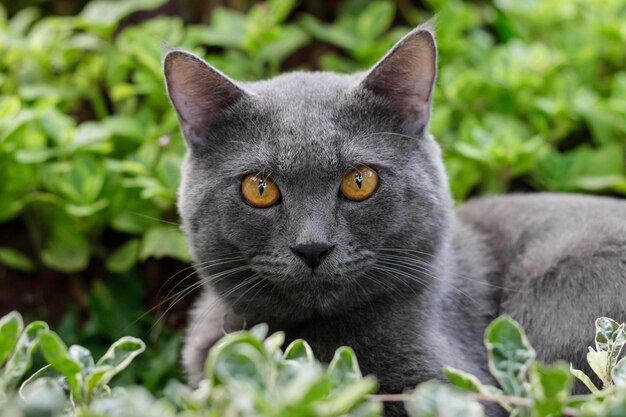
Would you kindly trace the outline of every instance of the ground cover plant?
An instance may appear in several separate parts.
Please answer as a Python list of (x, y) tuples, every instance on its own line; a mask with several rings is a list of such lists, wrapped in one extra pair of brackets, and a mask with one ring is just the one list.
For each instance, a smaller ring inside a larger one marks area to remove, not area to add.
[[(241, 80), (261, 79), (286, 70), (307, 69), (354, 71), (368, 67), (413, 26), (438, 13), (439, 74), (431, 129), (442, 145), (454, 195), (458, 202), (479, 194), (513, 191), (551, 190), (626, 195), (626, 30), (626, 0), (483, 1), (427, 0), (418, 8), (405, 1), (348, 0), (327, 11), (313, 1), (222, 2), (235, 7), (214, 7), (204, 20), (191, 21), (167, 12), (173, 0), (65, 1), (81, 5), (73, 15), (55, 14), (47, 3), (17, 0), (0, 6), (0, 263), (1, 303), (21, 299), (51, 273), (62, 278), (46, 290), (74, 300), (65, 314), (50, 314), (62, 341), (86, 346), (94, 358), (104, 357), (109, 346), (125, 335), (143, 338), (150, 347), (110, 384), (117, 385), (141, 384), (144, 388), (124, 389), (114, 398), (144, 398), (140, 410), (161, 410), (172, 415), (204, 411), (207, 395), (171, 387), (167, 399), (161, 397), (168, 380), (182, 378), (178, 364), (180, 336), (160, 320), (172, 304), (179, 301), (194, 278), (186, 267), (189, 257), (178, 223), (174, 205), (179, 178), (178, 170), (184, 149), (175, 116), (164, 91), (161, 69), (162, 50), (174, 45), (196, 52), (230, 75)], [(611, 404), (620, 405), (620, 388), (603, 387), (614, 383), (614, 363), (600, 373), (598, 400), (578, 415), (603, 415)], [(518, 385), (527, 387), (544, 374), (563, 376), (562, 368), (536, 368)], [(476, 384), (478, 392), (458, 399), (463, 410), (478, 409), (467, 402), (495, 393)], [(423, 388), (435, 404), (450, 395), (447, 386), (429, 385)], [(52, 393), (31, 398), (66, 398), (48, 383), (38, 382), (29, 389)], [(22, 375), (17, 375), (2, 388), (13, 398), (4, 410), (20, 410), (13, 388)], [(33, 349), (35, 369), (48, 362), (32, 342), (23, 353)], [(538, 392), (502, 392), (525, 403)], [(181, 285), (168, 294), (169, 287), (154, 296), (166, 280)], [(173, 271), (157, 269), (173, 259), (179, 260)], [(30, 328), (31, 333), (50, 333), (42, 323)], [(34, 307), (25, 310), (27, 317), (39, 317), (42, 311)], [(147, 307), (163, 306), (146, 315)], [(160, 10), (145, 18), (148, 10)]]
[[(126, 336), (116, 341), (99, 360), (95, 361), (90, 351), (79, 345), (68, 346), (43, 322), (34, 322), (25, 326), (20, 313), (12, 312), (0, 320), (0, 412), (8, 416), (101, 416), (268, 416), (373, 417), (382, 415), (384, 401), (403, 401), (411, 417), (446, 416), (481, 417), (485, 415), (483, 404), (499, 405), (515, 417), (582, 416), (597, 417), (623, 415), (626, 411), (626, 359), (620, 357), (626, 340), (625, 326), (605, 317), (597, 318), (595, 325), (595, 347), (590, 347), (587, 359), (596, 379), (602, 381), (602, 388), (596, 387), (590, 376), (566, 363), (545, 364), (535, 360), (535, 353), (519, 324), (505, 315), (496, 319), (486, 328), (485, 337), (489, 368), (498, 386), (484, 384), (474, 376), (458, 369), (447, 367), (443, 372), (450, 383), (429, 380), (402, 394), (374, 394), (378, 385), (374, 376), (362, 376), (355, 353), (348, 347), (338, 348), (329, 366), (321, 365), (315, 358), (310, 346), (303, 340), (296, 340), (283, 350), (284, 334), (280, 332), (270, 335), (265, 324), (226, 335), (212, 348), (207, 359), (204, 381), (194, 390), (176, 380), (170, 380), (166, 388), (157, 397), (141, 386), (108, 387), (111, 379), (130, 365), (134, 358), (147, 348), (140, 339)], [(24, 379), (36, 351), (45, 358), (48, 364)], [(585, 395), (571, 395), (574, 377), (580, 379), (591, 392)]]

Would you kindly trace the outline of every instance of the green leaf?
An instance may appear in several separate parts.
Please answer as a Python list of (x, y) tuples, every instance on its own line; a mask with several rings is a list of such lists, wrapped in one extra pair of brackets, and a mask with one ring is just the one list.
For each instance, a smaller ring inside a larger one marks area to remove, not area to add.
[(41, 335), (48, 331), (48, 327), (46, 323), (39, 321), (35, 321), (26, 326), (19, 338), (11, 356), (8, 360), (4, 367), (3, 375), (0, 379), (0, 391), (7, 388), (11, 390), (15, 389), (22, 379), (25, 374), (30, 368), (32, 361), (32, 354), (40, 340)]
[[(503, 395), (503, 392), (499, 389), (490, 385), (484, 385), (479, 381), (477, 377), (464, 371), (452, 367), (446, 366), (443, 370), (445, 376), (450, 382), (459, 388), (473, 392), (480, 393), (492, 396), (499, 397)], [(502, 401), (498, 401), (501, 407), (511, 413), (511, 406)]]
[(140, 239), (130, 239), (111, 254), (107, 261), (106, 265), (108, 270), (117, 273), (127, 272), (137, 261), (140, 247)]
[(467, 390), (473, 392), (481, 392), (482, 385), (476, 376), (461, 370), (452, 367), (446, 366), (443, 370), (445, 377), (454, 385), (462, 389)]
[(64, 416), (68, 406), (66, 397), (61, 387), (58, 382), (49, 378), (42, 378), (34, 381), (25, 388), (22, 393), (24, 400), (24, 407), (23, 411), (25, 416), (34, 417)]
[(575, 377), (581, 381), (591, 392), (592, 393), (596, 393), (600, 391), (591, 380), (583, 371), (579, 370), (573, 368), (572, 364), (570, 364), (570, 373)]
[(94, 360), (92, 355), (90, 351), (86, 348), (82, 346), (78, 345), (72, 345), (69, 349), (69, 354), (72, 359), (80, 364), (84, 376), (92, 372), (95, 366)]
[(255, 337), (259, 342), (263, 341), (267, 337), (269, 329), (269, 326), (265, 323), (259, 323), (251, 328), (249, 331), (251, 335)]
[(265, 349), (270, 355), (277, 351), (283, 345), (285, 340), (285, 336), (284, 332), (276, 332), (265, 339), (264, 343)]
[(35, 264), (25, 255), (19, 252), (14, 249), (5, 247), (0, 247), (0, 263), (5, 265), (11, 268), (19, 270), (17, 271), (31, 272), (35, 270)]
[(362, 41), (357, 34), (352, 33), (341, 27), (333, 25), (327, 25), (319, 21), (315, 17), (308, 15), (304, 15), (300, 22), (301, 26), (313, 36), (318, 39), (332, 44), (345, 49), (349, 51), (356, 50), (361, 46)]
[(337, 388), (358, 380), (362, 378), (362, 374), (360, 370), (356, 356), (352, 348), (344, 346), (337, 349), (332, 360), (329, 365), (328, 373), (333, 383), (333, 386)]
[(357, 406), (352, 410), (350, 412), (349, 417), (380, 417), (383, 412), (383, 405), (381, 402), (371, 401), (367, 401)]
[(42, 354), (52, 367), (64, 375), (71, 391), (73, 401), (77, 404), (83, 404), (84, 397), (83, 392), (83, 381), (82, 368), (81, 364), (72, 357), (69, 352), (67, 347), (55, 332), (46, 332), (41, 335), (40, 340), (40, 346)]
[(48, 243), (48, 246), (41, 253), (41, 258), (44, 264), (49, 267), (56, 270), (68, 273), (78, 272), (86, 268), (88, 264), (90, 256), (89, 244), (83, 236), (79, 234), (71, 234), (62, 238), (58, 237), (54, 240)]
[(609, 359), (609, 352), (605, 351), (601, 351), (599, 352), (594, 350), (590, 347), (586, 357), (589, 364), (592, 370), (593, 370), (603, 383), (604, 387), (610, 386)]
[(487, 328), (485, 334), (485, 346), (487, 347), (489, 368), (492, 374), (499, 383), (506, 394), (517, 396), (526, 396), (528, 390), (527, 385), (524, 381), (526, 372), (530, 363), (535, 358), (535, 353), (528, 341), (526, 336), (518, 322), (507, 316), (501, 316), (492, 322)]
[(296, 339), (288, 345), (284, 353), (283, 358), (285, 360), (293, 360), (311, 364), (310, 363), (314, 363), (314, 356), (312, 350), (310, 346), (307, 342), (302, 339)]
[(375, 40), (387, 30), (388, 30), (395, 16), (395, 7), (394, 3), (387, 1), (376, 1), (369, 4), (357, 18), (357, 28), (359, 35), (367, 39)]
[(315, 415), (322, 417), (329, 416), (340, 416), (348, 412), (358, 404), (364, 401), (367, 395), (375, 392), (378, 387), (376, 379), (372, 376), (368, 376), (361, 379), (351, 382), (326, 400), (318, 403), (314, 406)]
[(98, 361), (93, 371), (88, 374), (86, 386), (88, 398), (96, 393), (109, 383), (112, 378), (127, 367), (134, 359), (145, 350), (145, 343), (140, 339), (133, 337), (125, 336), (114, 343)]
[(600, 317), (595, 321), (596, 329), (595, 343), (596, 343), (596, 351), (605, 351), (609, 352), (608, 359), (608, 373), (610, 374), (611, 369), (615, 366), (620, 355), (623, 347), (626, 342), (626, 333), (624, 324), (620, 324), (610, 318), (604, 317)]
[(269, 13), (274, 23), (280, 23), (284, 21), (289, 15), (293, 11), (297, 4), (297, 0), (269, 0)]
[(263, 332), (267, 332), (267, 324), (260, 324), (247, 331), (238, 331), (226, 335), (210, 350), (206, 364), (205, 373), (208, 379), (214, 382), (227, 384), (233, 381), (240, 381), (246, 384), (250, 384), (257, 388), (265, 387), (271, 372), (270, 362), (263, 343), (264, 337)]
[(622, 387), (626, 386), (626, 358), (622, 358), (613, 368), (611, 378), (613, 383), (618, 387)]
[(251, 387), (255, 390), (267, 390), (272, 372), (269, 360), (264, 351), (259, 349), (254, 343), (241, 339), (237, 343), (233, 343), (223, 347), (219, 351), (219, 355), (214, 364), (213, 373), (217, 380), (224, 384), (228, 385), (233, 383), (247, 385)]
[(142, 10), (154, 9), (164, 4), (167, 0), (136, 0), (125, 2), (106, 0), (91, 0), (85, 7), (80, 14), (81, 23), (91, 27), (95, 27), (114, 28), (119, 22), (123, 18), (137, 11)]
[(530, 368), (529, 375), (531, 386), (531, 394), (533, 401), (534, 416), (539, 417), (544, 417), (561, 415), (563, 407), (567, 405), (569, 399), (572, 382), (572, 376), (569, 370), (567, 363), (559, 362), (553, 365), (547, 365), (534, 362)]
[(24, 327), (22, 316), (16, 310), (7, 314), (0, 319), (0, 366), (2, 366), (5, 361), (9, 356), (17, 344), (18, 338)]
[(170, 257), (188, 262), (190, 258), (187, 244), (181, 231), (177, 228), (169, 226), (152, 226), (144, 235), (140, 252), (139, 257), (142, 260), (152, 257), (157, 258)]
[(476, 401), (471, 399), (467, 394), (451, 386), (443, 384), (437, 381), (430, 381), (418, 385), (414, 392), (409, 395), (409, 399), (405, 402), (405, 406), (410, 417), (484, 417), (483, 406)]

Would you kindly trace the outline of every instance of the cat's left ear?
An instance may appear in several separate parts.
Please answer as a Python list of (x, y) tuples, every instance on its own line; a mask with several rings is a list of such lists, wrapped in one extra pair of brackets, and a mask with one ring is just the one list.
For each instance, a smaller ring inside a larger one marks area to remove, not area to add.
[(437, 51), (434, 33), (430, 22), (414, 29), (402, 39), (369, 71), (359, 86), (380, 97), (395, 111), (399, 112), (406, 121), (406, 129), (412, 133), (419, 133), (425, 128), (429, 121), (431, 109), (433, 92), (437, 71)]
[(180, 50), (174, 50), (167, 53), (164, 58), (164, 72), (168, 95), (177, 113), (179, 121), (185, 137), (190, 144), (205, 145), (207, 135), (213, 125), (220, 122), (229, 108), (248, 95), (247, 93), (232, 80), (197, 56), (188, 52)]

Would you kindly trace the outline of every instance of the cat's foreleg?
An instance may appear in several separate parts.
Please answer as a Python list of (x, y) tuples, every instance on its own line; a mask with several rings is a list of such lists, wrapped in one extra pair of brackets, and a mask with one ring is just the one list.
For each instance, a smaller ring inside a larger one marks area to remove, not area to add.
[(210, 348), (222, 337), (227, 333), (242, 328), (242, 321), (226, 306), (213, 289), (206, 287), (194, 305), (191, 311), (182, 353), (182, 362), (188, 378), (188, 383), (195, 387), (203, 379), (206, 360)]

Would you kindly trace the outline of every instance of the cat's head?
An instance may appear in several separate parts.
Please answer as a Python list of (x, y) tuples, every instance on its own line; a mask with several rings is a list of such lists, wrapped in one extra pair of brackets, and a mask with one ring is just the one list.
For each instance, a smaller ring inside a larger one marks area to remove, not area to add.
[(451, 202), (438, 146), (427, 132), (436, 73), (436, 47), (433, 32), (427, 27), (417, 27), (397, 44), (368, 72), (347, 75), (319, 72), (286, 74), (261, 82), (236, 82), (191, 53), (175, 50), (165, 55), (164, 68), (169, 96), (176, 110), (187, 146), (178, 206), (197, 269), (240, 314), (272, 314), (295, 319), (317, 314), (332, 314), (385, 293), (417, 288), (428, 281), (428, 267), (444, 242)]

